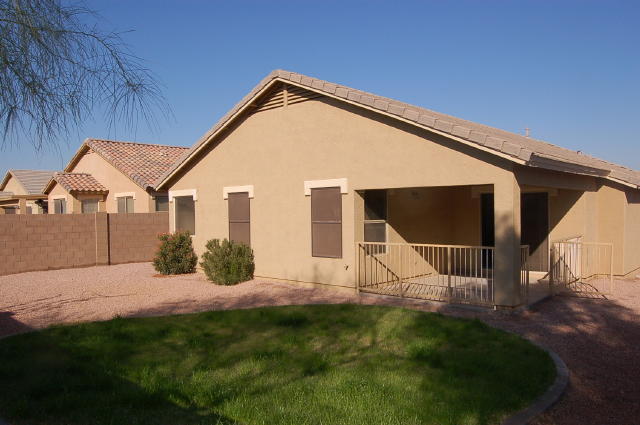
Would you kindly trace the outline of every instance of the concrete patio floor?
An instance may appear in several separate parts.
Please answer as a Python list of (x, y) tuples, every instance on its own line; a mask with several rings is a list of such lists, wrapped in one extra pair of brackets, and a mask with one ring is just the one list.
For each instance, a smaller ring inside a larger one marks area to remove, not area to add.
[(640, 423), (640, 316), (640, 280), (617, 281), (615, 294), (607, 299), (596, 299), (562, 296), (543, 301), (526, 311), (516, 314), (478, 309), (468, 309), (435, 302), (365, 294), (358, 296), (354, 290), (257, 280), (230, 287), (218, 286), (207, 282), (201, 273), (174, 277), (154, 277), (155, 273), (149, 263), (121, 265), (26, 273), (0, 277), (0, 337), (45, 327), (51, 324), (112, 319), (116, 315), (128, 317), (176, 314), (219, 309), (248, 308), (259, 306), (319, 303), (349, 303), (393, 305), (469, 318), (477, 318), (493, 326), (518, 333), (550, 348), (560, 355), (570, 369), (570, 384), (566, 394), (555, 407), (535, 421), (535, 425), (612, 424), (619, 425)]

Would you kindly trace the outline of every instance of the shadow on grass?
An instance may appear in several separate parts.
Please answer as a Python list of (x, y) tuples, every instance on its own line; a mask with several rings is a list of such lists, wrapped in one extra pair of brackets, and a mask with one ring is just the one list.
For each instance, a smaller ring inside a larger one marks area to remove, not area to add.
[(323, 305), (212, 312), (163, 318), (123, 319), (55, 328), (7, 339), (0, 344), (0, 412), (15, 423), (79, 424), (83, 423), (172, 424), (233, 424), (235, 419), (247, 423), (323, 423), (342, 424), (493, 423), (506, 413), (517, 409), (544, 390), (550, 378), (546, 355), (516, 337), (504, 334), (481, 323), (387, 307), (347, 305)]
[(515, 332), (543, 344), (556, 352), (563, 359), (570, 371), (570, 383), (567, 393), (553, 408), (534, 421), (535, 425), (579, 425), (587, 423), (616, 425), (637, 423), (640, 415), (640, 368), (638, 360), (640, 356), (640, 300), (640, 281), (616, 281), (618, 289), (611, 299), (593, 299), (568, 296), (557, 296), (536, 306), (532, 311), (521, 316), (505, 318), (487, 316), (483, 319), (493, 326)]
[[(61, 342), (58, 337), (70, 328), (54, 328), (49, 330), (10, 337), (0, 342), (0, 383), (4, 389), (0, 398), (0, 414), (13, 425), (38, 423), (55, 424), (111, 424), (115, 423), (138, 424), (204, 424), (231, 425), (237, 422), (216, 412), (199, 408), (183, 398), (179, 391), (156, 391), (141, 387), (131, 380), (123, 379), (114, 365), (108, 366), (92, 349), (75, 344), (71, 341)], [(26, 346), (30, 352), (25, 353)]]

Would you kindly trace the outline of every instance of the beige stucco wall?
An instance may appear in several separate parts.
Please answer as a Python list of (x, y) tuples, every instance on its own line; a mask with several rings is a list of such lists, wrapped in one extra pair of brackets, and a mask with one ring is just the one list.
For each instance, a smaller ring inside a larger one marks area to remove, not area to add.
[(624, 253), (624, 270), (625, 274), (631, 273), (634, 276), (640, 273), (640, 191), (634, 190), (626, 190), (626, 197), (625, 228)]
[(4, 191), (13, 193), (15, 195), (27, 195), (27, 193), (23, 186), (12, 176), (10, 176), (3, 190)]
[[(426, 132), (346, 106), (339, 108), (334, 100), (320, 101), (315, 100), (283, 108), (261, 112), (250, 116), (170, 184), (170, 190), (197, 189), (196, 234), (193, 239), (197, 252), (201, 254), (207, 239), (228, 237), (227, 203), (223, 198), (223, 186), (254, 185), (256, 195), (251, 201), (251, 239), (256, 258), (256, 275), (276, 278), (350, 286), (354, 284), (354, 242), (361, 223), (354, 214), (354, 208), (361, 208), (354, 197), (354, 190), (430, 186), (449, 186), (502, 183), (502, 187), (511, 187), (513, 178), (507, 162)], [(343, 259), (311, 257), (310, 197), (304, 195), (303, 181), (348, 178), (348, 193), (343, 195)]]
[(90, 150), (85, 153), (72, 170), (72, 172), (82, 172), (91, 174), (94, 177), (103, 185), (108, 188), (109, 192), (105, 202), (106, 212), (113, 213), (117, 213), (117, 205), (116, 194), (121, 193), (135, 193), (134, 212), (139, 213), (155, 212), (155, 205), (149, 193), (144, 190), (125, 175), (110, 164), (99, 155)]
[(74, 207), (74, 197), (65, 190), (61, 185), (55, 184), (48, 194), (48, 204), (49, 214), (55, 214), (54, 200), (59, 198), (64, 197), (66, 201), (67, 213), (73, 213)]
[(420, 188), (390, 190), (388, 198), (388, 236), (390, 242), (446, 244), (463, 245), (481, 245), (481, 226), (480, 197), (472, 192), (472, 186)]
[(617, 185), (607, 183), (603, 183), (599, 188), (597, 192), (597, 226), (598, 224), (597, 236), (598, 242), (613, 243), (614, 247), (613, 262), (613, 270), (614, 274), (621, 275), (625, 274), (624, 257), (625, 259), (625, 234), (631, 230), (625, 228), (625, 219), (626, 201), (625, 192)]
[(587, 207), (587, 192), (564, 189), (558, 189), (549, 192), (549, 243), (557, 241), (586, 235), (588, 226), (587, 217), (589, 213)]

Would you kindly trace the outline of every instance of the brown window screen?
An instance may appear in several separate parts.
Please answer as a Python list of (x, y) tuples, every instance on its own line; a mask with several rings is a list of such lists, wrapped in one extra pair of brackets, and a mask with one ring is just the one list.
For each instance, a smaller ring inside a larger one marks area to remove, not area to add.
[(169, 203), (168, 196), (156, 196), (155, 199), (155, 211), (158, 212), (165, 212), (169, 211)]
[(195, 235), (195, 202), (191, 196), (174, 197), (175, 209), (175, 226), (176, 230), (181, 232), (188, 231), (190, 235)]
[(241, 192), (237, 193), (229, 193), (228, 196), (229, 220), (229, 240), (236, 242), (243, 243), (250, 247), (250, 201), (248, 192)]
[(342, 258), (342, 203), (340, 187), (332, 187), (330, 188), (319, 188), (311, 189), (311, 212), (312, 234), (312, 256), (317, 257)]

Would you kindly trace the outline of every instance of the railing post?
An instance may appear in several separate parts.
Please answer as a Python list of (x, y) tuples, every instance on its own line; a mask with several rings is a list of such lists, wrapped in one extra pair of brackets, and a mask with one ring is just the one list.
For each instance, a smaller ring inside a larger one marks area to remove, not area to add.
[(549, 274), (549, 291), (550, 295), (554, 296), (554, 280), (556, 265), (556, 258), (555, 245), (553, 242), (552, 245), (550, 254), (551, 258), (551, 262)]
[(451, 277), (451, 247), (447, 247), (447, 264), (448, 286), (447, 292), (448, 296), (448, 302), (451, 303), (453, 298), (452, 294)]
[(404, 298), (403, 277), (403, 261), (402, 250), (404, 246), (405, 245), (398, 245), (399, 253), (399, 273), (400, 297)]
[(613, 269), (614, 251), (614, 247), (612, 243), (610, 246), (610, 259), (609, 264), (610, 262), (609, 273), (609, 277), (610, 285), (609, 292), (613, 294)]
[(355, 255), (354, 260), (356, 261), (356, 265), (355, 269), (356, 277), (355, 282), (356, 280), (356, 294), (359, 295), (360, 293), (360, 278), (361, 280), (360, 273), (360, 245), (357, 241), (355, 244)]

